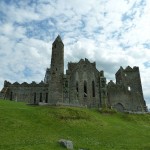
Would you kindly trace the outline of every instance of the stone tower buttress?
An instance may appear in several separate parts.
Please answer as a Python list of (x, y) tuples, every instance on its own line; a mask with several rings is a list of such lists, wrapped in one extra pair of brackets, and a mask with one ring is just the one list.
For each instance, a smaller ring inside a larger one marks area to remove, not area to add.
[(51, 104), (55, 104), (59, 102), (63, 102), (63, 84), (64, 68), (64, 45), (62, 41), (60, 36), (58, 35), (54, 42), (53, 42), (52, 46), (52, 50), (51, 65), (51, 70), (49, 82), (49, 103)]
[(136, 67), (136, 66), (132, 68), (129, 66), (124, 69), (123, 70), (122, 66), (116, 74), (116, 83), (119, 84), (123, 84), (126, 88), (126, 89), (130, 95), (130, 101), (132, 101), (132, 106), (131, 104), (130, 109), (141, 111), (145, 110), (146, 112), (146, 105), (144, 99), (142, 87), (140, 75), (139, 67)]

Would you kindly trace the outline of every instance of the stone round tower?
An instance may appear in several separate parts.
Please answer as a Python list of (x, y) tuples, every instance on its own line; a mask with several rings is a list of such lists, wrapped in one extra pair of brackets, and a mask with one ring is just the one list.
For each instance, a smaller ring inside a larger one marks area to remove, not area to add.
[(55, 104), (59, 102), (63, 102), (63, 84), (64, 68), (64, 45), (62, 41), (60, 36), (58, 35), (54, 42), (53, 41), (52, 48), (52, 53), (50, 71), (51, 69), (50, 73), (49, 86), (49, 91), (48, 89), (49, 95), (48, 102), (51, 104)]

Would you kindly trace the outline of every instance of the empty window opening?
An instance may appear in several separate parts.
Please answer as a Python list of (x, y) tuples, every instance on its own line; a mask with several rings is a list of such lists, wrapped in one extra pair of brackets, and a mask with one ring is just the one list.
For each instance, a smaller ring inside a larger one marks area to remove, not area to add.
[(46, 93), (46, 97), (45, 102), (48, 103), (48, 93)]
[(131, 87), (129, 85), (128, 87), (128, 91), (131, 91)]
[(36, 102), (36, 93), (34, 93), (34, 105)]
[(68, 87), (68, 81), (65, 81), (65, 87)]
[(95, 97), (95, 83), (96, 82), (92, 81), (92, 96)]
[(78, 93), (78, 82), (76, 82), (76, 90)]
[(126, 72), (124, 75), (127, 76)]
[(40, 93), (40, 102), (42, 102), (42, 93)]
[(84, 81), (84, 97), (87, 97), (87, 83), (88, 82)]
[(13, 96), (13, 92), (11, 92), (10, 95), (10, 100), (12, 100)]
[(78, 90), (79, 92), (78, 85), (78, 80), (76, 83), (76, 88), (77, 98), (78, 96)]

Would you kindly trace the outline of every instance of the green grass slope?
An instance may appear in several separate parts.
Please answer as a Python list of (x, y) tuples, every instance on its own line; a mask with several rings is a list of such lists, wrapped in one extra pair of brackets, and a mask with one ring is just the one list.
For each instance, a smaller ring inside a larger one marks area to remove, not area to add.
[(74, 145), (74, 149), (77, 150), (80, 148), (83, 148), (91, 150), (150, 150), (150, 115), (148, 114), (141, 115), (125, 114), (113, 113), (115, 114), (100, 113), (99, 111), (92, 109), (80, 108), (62, 107), (34, 106), (30, 106), (23, 103), (16, 103), (16, 102), (0, 100), (0, 150), (61, 150), (65, 149), (59, 145), (57, 141), (62, 138), (65, 139), (72, 140)]

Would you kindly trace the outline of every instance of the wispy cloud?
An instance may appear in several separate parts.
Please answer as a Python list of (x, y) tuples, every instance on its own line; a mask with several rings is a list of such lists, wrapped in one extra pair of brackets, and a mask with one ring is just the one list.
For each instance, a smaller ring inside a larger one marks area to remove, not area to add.
[(3, 81), (6, 79), (13, 82), (17, 81), (21, 82), (25, 81), (30, 82), (33, 80), (39, 81), (43, 79), (46, 67), (49, 67), (51, 54), (51, 45), (56, 36), (59, 34), (61, 35), (65, 45), (65, 66), (67, 69), (67, 61), (79, 61), (80, 58), (87, 58), (92, 61), (96, 61), (98, 70), (103, 69), (107, 78), (114, 80), (115, 72), (119, 69), (120, 65), (124, 67), (128, 65), (140, 67), (142, 81), (143, 85), (144, 95), (149, 106), (150, 104), (150, 96), (149, 92), (150, 84), (149, 80), (150, 66), (150, 39), (149, 35), (150, 31), (150, 1), (146, 0), (118, 0), (120, 1), (112, 0), (111, 1), (105, 0), (78, 0), (74, 1), (70, 0), (64, 1), (66, 0), (38, 0), (34, 1), (28, 0), (24, 1), (10, 0), (0, 0), (0, 56), (1, 60), (0, 67), (2, 71), (0, 73), (0, 85), (3, 86)]

